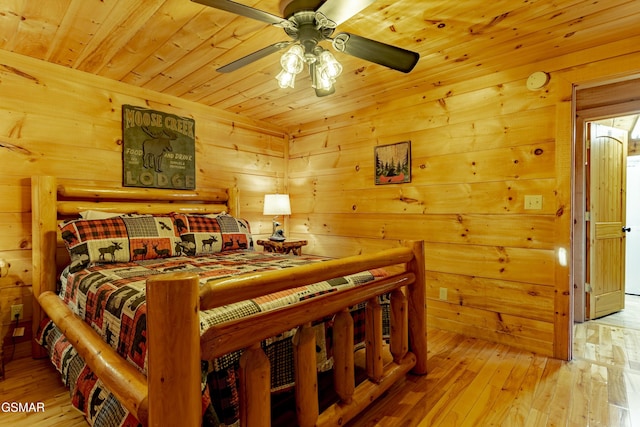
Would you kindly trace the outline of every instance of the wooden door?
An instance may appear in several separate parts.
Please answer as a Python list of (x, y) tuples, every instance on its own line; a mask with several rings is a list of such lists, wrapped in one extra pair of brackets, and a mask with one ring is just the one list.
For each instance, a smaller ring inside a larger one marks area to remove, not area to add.
[(589, 187), (587, 205), (589, 210), (588, 239), (587, 246), (588, 256), (587, 281), (590, 285), (591, 292), (588, 296), (590, 318), (595, 319), (622, 310), (624, 306), (624, 292), (625, 251), (623, 230), (626, 208), (624, 195), (625, 191), (627, 143), (627, 131), (593, 123), (588, 123), (587, 127), (589, 172), (588, 183)]

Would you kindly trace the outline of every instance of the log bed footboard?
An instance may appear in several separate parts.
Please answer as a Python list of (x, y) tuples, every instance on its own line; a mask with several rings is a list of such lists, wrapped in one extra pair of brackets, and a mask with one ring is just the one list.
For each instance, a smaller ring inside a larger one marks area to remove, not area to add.
[[(265, 426), (270, 418), (270, 363), (260, 345), (262, 340), (297, 327), (294, 345), (297, 420), (300, 427), (342, 425), (359, 413), (407, 373), (426, 374), (427, 351), (426, 320), (426, 295), (423, 242), (406, 242), (405, 246), (369, 256), (364, 255), (306, 265), (290, 269), (249, 274), (216, 280), (200, 288), (196, 274), (174, 273), (155, 276), (147, 280), (147, 306), (148, 374), (146, 378), (104, 342), (90, 326), (75, 316), (53, 291), (51, 282), (34, 283), (35, 309), (44, 311), (63, 332), (89, 366), (119, 400), (143, 425), (162, 426), (170, 425), (201, 426), (200, 361), (243, 349), (240, 365), (240, 422), (242, 426)], [(290, 306), (215, 325), (200, 335), (199, 311), (335, 277), (370, 269), (404, 265), (403, 271), (357, 287), (327, 294)], [(312, 322), (335, 314), (333, 327), (334, 387), (340, 400), (319, 414), (315, 335), (311, 329)], [(50, 236), (56, 223), (50, 212), (55, 210), (56, 182), (52, 177), (34, 177), (34, 250), (36, 241), (55, 253), (55, 237)], [(356, 386), (353, 347), (353, 321), (348, 308), (366, 300), (365, 344), (367, 380)], [(383, 360), (382, 312), (377, 296), (390, 293), (391, 306), (389, 347), (393, 361), (384, 365)], [(43, 252), (34, 257), (34, 270), (46, 271)], [(34, 356), (38, 354), (39, 347), (34, 344)]]

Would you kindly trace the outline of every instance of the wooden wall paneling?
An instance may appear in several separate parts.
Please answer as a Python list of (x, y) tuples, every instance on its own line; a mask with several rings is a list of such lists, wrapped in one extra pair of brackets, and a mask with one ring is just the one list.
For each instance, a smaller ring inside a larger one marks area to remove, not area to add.
[[(521, 180), (553, 177), (555, 154), (554, 142), (545, 142), (536, 144), (487, 149), (471, 152), (440, 155), (437, 160), (423, 153), (430, 151), (425, 140), (412, 139), (412, 148), (412, 185), (458, 182), (473, 182), (492, 181), (506, 177)], [(373, 183), (374, 152), (370, 145), (364, 149), (347, 149), (290, 160), (292, 166), (291, 177), (313, 174), (315, 176), (326, 174), (347, 173), (353, 171), (366, 171), (370, 178), (368, 182)], [(345, 184), (352, 186), (355, 184), (350, 182)]]
[[(507, 114), (503, 116), (458, 123), (451, 123), (439, 126), (429, 126), (425, 123), (423, 128), (406, 133), (388, 135), (380, 132), (369, 123), (356, 123), (352, 126), (330, 126), (323, 132), (315, 127), (302, 130), (292, 138), (291, 151), (291, 159), (315, 154), (348, 149), (351, 145), (362, 144), (362, 149), (373, 151), (370, 147), (372, 139), (380, 145), (399, 142), (398, 138), (402, 137), (417, 142), (413, 150), (422, 150), (423, 154), (431, 156), (446, 154), (463, 153), (474, 147), (488, 149), (532, 143), (554, 141), (554, 126), (542, 126), (538, 124), (550, 114), (547, 110), (553, 106), (530, 109), (525, 114), (518, 112)], [(351, 135), (350, 127), (358, 128)], [(297, 138), (302, 138), (303, 142), (297, 143)]]
[(291, 232), (286, 236), (292, 239), (299, 238), (308, 240), (308, 245), (303, 248), (303, 253), (314, 254), (320, 254), (334, 258), (345, 257), (358, 254), (371, 254), (383, 250), (393, 248), (400, 247), (402, 242), (399, 240), (356, 238), (341, 236), (317, 236), (306, 234), (299, 234)]
[(375, 238), (397, 240), (416, 233), (426, 238), (428, 242), (545, 249), (552, 250), (555, 246), (554, 218), (549, 215), (518, 215), (518, 221), (513, 221), (508, 217), (498, 214), (418, 214), (392, 213), (381, 215), (376, 213), (356, 214), (345, 213), (327, 214), (308, 213), (291, 219), (290, 231), (302, 234), (309, 233), (319, 236), (341, 236)]
[(0, 207), (0, 231), (0, 247), (13, 250), (18, 249), (24, 250), (31, 248), (31, 232), (30, 227), (31, 219), (29, 214), (24, 212), (11, 212), (3, 207)]
[[(300, 212), (327, 213), (345, 213), (349, 212), (368, 213), (406, 213), (410, 214), (433, 213), (441, 213), (526, 214), (532, 213), (524, 208), (524, 195), (541, 195), (543, 199), (542, 209), (537, 214), (555, 214), (555, 208), (553, 204), (554, 196), (553, 188), (548, 187), (554, 183), (552, 179), (541, 180), (488, 182), (484, 183), (433, 185), (417, 187), (385, 185), (378, 186), (375, 191), (351, 190), (330, 190), (323, 188), (316, 188), (311, 195), (307, 192), (297, 193), (295, 186), (290, 193), (296, 195), (296, 205), (300, 208)], [(324, 187), (318, 184), (313, 187)]]
[[(548, 311), (549, 305), (553, 303), (554, 295), (554, 289), (550, 286), (531, 283), (527, 284), (497, 279), (489, 279), (480, 277), (459, 275), (454, 273), (432, 272), (428, 272), (427, 289), (428, 296), (434, 300), (440, 300), (440, 288), (444, 287), (448, 289), (446, 300), (455, 305), (471, 306), (497, 313), (504, 313), (538, 320), (549, 323), (553, 323), (553, 314)], [(455, 287), (449, 286), (455, 283)]]
[[(553, 106), (553, 99), (540, 93), (528, 91), (520, 79), (509, 76), (510, 81), (483, 79), (477, 79), (477, 84), (487, 85), (480, 88), (468, 82), (441, 88), (430, 85), (387, 102), (384, 108), (395, 112), (392, 118), (380, 113), (380, 108), (368, 108), (334, 116), (320, 120), (314, 120), (290, 130), (294, 138), (331, 129), (333, 133), (342, 128), (344, 133), (339, 141), (351, 141), (355, 135), (348, 136), (351, 127), (357, 130), (356, 135), (371, 138), (405, 135), (437, 127), (447, 127), (461, 123), (479, 123), (484, 120), (501, 122), (503, 132), (509, 128), (509, 122), (500, 121), (500, 117), (513, 113), (528, 113), (538, 108)], [(522, 79), (528, 77), (527, 71), (522, 71)], [(471, 128), (467, 130), (471, 136), (474, 132)]]
[(518, 248), (430, 243), (430, 252), (426, 254), (426, 263), (432, 266), (428, 271), (435, 271), (473, 276), (538, 284), (554, 287), (554, 271), (555, 255), (553, 251), (540, 249)]
[(553, 354), (553, 348), (550, 343), (553, 337), (553, 324), (537, 321), (529, 320), (525, 318), (499, 314), (471, 307), (448, 304), (443, 302), (430, 300), (428, 311), (428, 324), (435, 328), (451, 331), (455, 331), (460, 334), (488, 340), (495, 341), (497, 333), (502, 343), (518, 348), (528, 348), (533, 352), (544, 355)]

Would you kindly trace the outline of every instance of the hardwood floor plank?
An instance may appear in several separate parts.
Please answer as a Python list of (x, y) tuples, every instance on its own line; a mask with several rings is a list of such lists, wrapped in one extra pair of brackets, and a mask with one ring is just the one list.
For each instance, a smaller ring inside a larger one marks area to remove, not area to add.
[[(472, 390), (466, 390), (460, 402), (456, 407), (456, 411), (463, 419), (461, 426), (475, 427), (479, 425), (489, 425), (486, 419), (496, 412), (501, 412), (500, 404), (496, 400), (501, 396), (508, 397), (507, 393), (503, 393), (505, 383), (515, 364), (518, 353), (510, 350), (505, 346), (499, 346), (497, 349), (497, 354), (488, 361), (488, 369), (484, 369), (485, 373), (486, 383), (483, 379), (480, 383), (485, 383), (483, 389), (478, 393), (474, 395)], [(471, 405), (468, 403), (475, 398), (475, 402)], [(495, 365), (495, 370), (491, 365)]]
[(512, 352), (505, 360), (500, 368), (500, 372), (492, 379), (489, 391), (490, 393), (485, 392), (486, 398), (484, 399), (487, 403), (484, 405), (475, 404), (471, 411), (465, 420), (465, 425), (477, 426), (480, 419), (485, 419), (484, 424), (488, 426), (500, 426), (508, 416), (510, 407), (505, 403), (513, 402), (523, 381), (525, 373), (531, 364), (532, 358), (530, 353), (520, 352)]
[(525, 372), (514, 371), (512, 382), (521, 381), (521, 383), (516, 390), (512, 405), (509, 409), (506, 418), (516, 425), (525, 426), (533, 411), (534, 394), (543, 374), (546, 362), (546, 358), (523, 352), (522, 356), (527, 358), (529, 362)]

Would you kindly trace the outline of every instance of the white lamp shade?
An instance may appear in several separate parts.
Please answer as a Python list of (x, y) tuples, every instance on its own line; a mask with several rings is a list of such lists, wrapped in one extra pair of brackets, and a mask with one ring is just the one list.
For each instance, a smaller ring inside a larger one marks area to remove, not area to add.
[(291, 213), (290, 202), (288, 194), (266, 194), (264, 200), (264, 204), (263, 215), (290, 215)]

